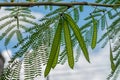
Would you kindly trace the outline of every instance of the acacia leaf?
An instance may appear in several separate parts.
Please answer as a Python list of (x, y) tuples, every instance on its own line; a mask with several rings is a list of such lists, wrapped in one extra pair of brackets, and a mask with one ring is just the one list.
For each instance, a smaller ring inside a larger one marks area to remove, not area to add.
[(23, 39), (22, 32), (21, 34), (20, 30), (16, 30), (16, 33), (18, 41), (21, 42)]
[(78, 22), (79, 20), (79, 12), (77, 8), (75, 8), (73, 12), (74, 12), (74, 18), (75, 22)]
[(105, 28), (105, 15), (101, 17), (101, 30), (104, 30)]
[(7, 37), (5, 40), (5, 44), (3, 45), (7, 46), (13, 36), (15, 32), (16, 31), (12, 31)]
[(79, 7), (80, 12), (83, 12), (83, 7), (85, 6), (81, 5)]

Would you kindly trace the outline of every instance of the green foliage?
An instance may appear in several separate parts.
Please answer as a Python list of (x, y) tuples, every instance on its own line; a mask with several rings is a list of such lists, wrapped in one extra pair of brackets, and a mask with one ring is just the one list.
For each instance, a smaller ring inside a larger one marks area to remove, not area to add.
[(38, 76), (41, 75), (42, 71), (42, 66), (45, 65), (46, 65), (48, 57), (47, 51), (46, 50), (46, 46), (43, 44), (39, 46), (36, 50), (37, 51), (26, 52), (23, 57), (24, 57), (24, 61), (23, 59), (16, 59), (14, 62), (10, 63), (8, 67), (6, 68), (5, 69), (3, 74), (0, 78), (0, 80), (6, 80), (10, 79), (15, 80), (21, 79), (20, 78), (21, 69), (24, 69), (24, 79), (26, 80), (33, 79)]
[(110, 56), (111, 68), (114, 73), (115, 69), (115, 65), (113, 59), (113, 55), (112, 50), (110, 45)]
[(16, 30), (17, 39), (19, 42), (22, 41), (23, 37), (22, 39), (22, 32), (21, 34), (20, 30)]
[(42, 71), (42, 65), (46, 64), (47, 60), (47, 55), (46, 57), (47, 52), (46, 54), (46, 48), (44, 44), (40, 45), (36, 50), (37, 51), (27, 52), (24, 56), (24, 63), (23, 61), (24, 65), (25, 70), (24, 68), (25, 72), (24, 70), (25, 74), (24, 77), (25, 75), (25, 80), (33, 79), (38, 76), (41, 75)]
[(101, 30), (104, 30), (105, 28), (105, 17), (104, 15), (101, 19)]
[(79, 20), (79, 9), (78, 8), (74, 8), (73, 11), (75, 23), (76, 22), (80, 21)]
[(84, 19), (85, 20), (87, 20), (92, 18), (94, 17), (92, 16), (97, 17), (102, 15), (99, 13), (98, 14), (94, 14), (89, 16)]
[(15, 7), (11, 8), (7, 8), (4, 10), (10, 11), (10, 14), (8, 15), (6, 15), (0, 18), (0, 21), (4, 21), (5, 19), (5, 21), (2, 25), (1, 23), (0, 30), (7, 29), (0, 35), (0, 39), (1, 41), (4, 37), (5, 39), (5, 45), (6, 47), (12, 38), (12, 37), (16, 37), (14, 35), (16, 32), (16, 36), (18, 40), (18, 42), (22, 41), (23, 37), (23, 31), (25, 31), (29, 28), (23, 23), (26, 23), (30, 25), (35, 25), (38, 23), (31, 21), (36, 18), (32, 15), (31, 14), (29, 9), (24, 7)]
[(96, 3), (100, 3), (109, 4), (113, 4), (119, 1), (120, 0), (96, 0)]
[[(21, 64), (25, 64), (24, 65), (25, 76), (24, 74), (25, 80), (28, 80), (33, 79), (37, 76), (41, 75), (42, 66), (46, 64), (46, 68), (44, 74), (46, 76), (49, 74), (50, 70), (55, 68), (57, 64), (63, 64), (68, 60), (69, 67), (70, 66), (73, 70), (75, 62), (77, 62), (79, 58), (81, 50), (83, 52), (84, 56), (89, 63), (90, 61), (88, 51), (89, 45), (93, 49), (95, 48), (97, 44), (103, 43), (102, 48), (110, 41), (110, 55), (111, 69), (111, 73), (108, 77), (108, 80), (112, 79), (116, 79), (119, 75), (120, 65), (120, 26), (119, 28), (120, 22), (120, 9), (117, 7), (112, 8), (96, 7), (92, 7), (93, 10), (89, 13), (93, 15), (89, 15), (84, 18), (85, 24), (81, 25), (80, 27), (76, 24), (79, 22), (81, 24), (80, 20), (81, 12), (85, 12), (85, 10), (84, 5), (77, 5), (75, 6), (68, 6), (70, 7), (65, 6), (61, 6), (53, 8), (53, 6), (45, 6), (44, 5), (45, 9), (50, 9), (51, 12), (47, 14), (41, 19), (40, 18), (40, 23), (34, 22), (35, 18), (31, 13), (30, 9), (25, 7), (16, 7), (6, 8), (5, 10), (9, 11), (10, 13), (9, 15), (1, 16), (0, 21), (5, 21), (0, 26), (0, 30), (6, 29), (5, 30), (5, 31), (0, 34), (0, 40), (5, 39), (5, 46), (7, 46), (12, 38), (15, 37), (17, 38), (18, 44), (13, 47), (17, 48), (20, 47), (20, 48), (13, 57), (11, 62), (5, 70), (3, 75), (0, 79), (2, 80), (6, 80), (9, 78), (15, 80), (19, 79), (20, 75), (20, 70), (22, 69)], [(105, 4), (115, 4), (119, 3), (119, 0), (97, 0), (94, 2), (98, 3)], [(40, 0), (26, 0), (26, 2), (39, 2)], [(42, 0), (44, 2), (49, 1), (47, 2), (52, 2), (52, 0)], [(54, 2), (59, 2), (63, 0), (61, 0), (54, 0)], [(25, 36), (24, 37), (24, 33), (28, 33), (30, 35)], [(98, 33), (102, 35), (100, 39), (98, 36)], [(19, 58), (20, 60), (16, 62), (16, 58)], [(108, 24), (107, 21), (111, 22), (111, 24)], [(27, 23), (27, 27), (25, 24), (22, 23)], [(76, 50), (76, 53), (74, 53), (74, 50)], [(65, 49), (62, 50), (61, 47)], [(11, 1), (14, 2), (16, 1)], [(31, 52), (29, 51), (32, 50)]]
[(11, 32), (5, 40), (5, 46), (8, 45), (9, 42), (13, 35), (14, 35), (15, 31), (14, 31), (12, 32)]
[(80, 13), (81, 12), (83, 12), (84, 8), (85, 7), (81, 5), (82, 6), (79, 6)]
[(15, 61), (9, 64), (7, 68), (4, 69), (4, 73), (3, 74), (0, 78), (0, 80), (6, 80), (10, 79), (13, 80), (20, 79), (20, 75), (21, 65), (21, 61), (15, 60)]

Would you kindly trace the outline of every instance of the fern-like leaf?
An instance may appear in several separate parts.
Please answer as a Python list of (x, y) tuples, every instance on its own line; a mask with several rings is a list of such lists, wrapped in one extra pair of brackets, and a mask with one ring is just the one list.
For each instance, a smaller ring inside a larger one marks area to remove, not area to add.
[(9, 42), (15, 33), (17, 31), (12, 31), (5, 40), (5, 46), (7, 46)]
[(16, 30), (16, 33), (18, 41), (21, 42), (23, 38), (22, 35), (22, 33), (18, 30)]

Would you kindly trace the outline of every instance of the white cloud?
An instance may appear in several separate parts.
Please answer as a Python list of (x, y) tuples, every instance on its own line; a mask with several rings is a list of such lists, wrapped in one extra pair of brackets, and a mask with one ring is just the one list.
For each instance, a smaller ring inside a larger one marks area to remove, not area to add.
[(8, 61), (10, 61), (10, 59), (12, 55), (12, 54), (11, 50), (6, 50), (8, 51), (3, 51), (2, 54), (5, 59), (5, 63), (4, 66), (6, 67), (8, 65)]
[(32, 14), (36, 17), (36, 21), (37, 20), (43, 17), (45, 15), (37, 12), (32, 12)]

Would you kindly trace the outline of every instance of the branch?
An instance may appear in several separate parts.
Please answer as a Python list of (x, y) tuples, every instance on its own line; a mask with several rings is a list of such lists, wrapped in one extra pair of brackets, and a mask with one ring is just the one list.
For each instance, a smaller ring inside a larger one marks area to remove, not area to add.
[(7, 2), (3, 2), (5, 3), (0, 3), (0, 7), (8, 7), (17, 6), (28, 7), (39, 6), (43, 6), (47, 5), (52, 6), (66, 6), (70, 7), (68, 6), (81, 5), (91, 6), (95, 6), (108, 7), (119, 7), (120, 5), (120, 4), (105, 4), (95, 3), (81, 2), (28, 2), (30, 3), (26, 2), (18, 2), (20, 3), (13, 2), (15, 3)]

